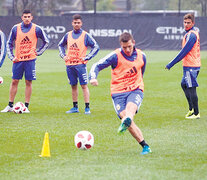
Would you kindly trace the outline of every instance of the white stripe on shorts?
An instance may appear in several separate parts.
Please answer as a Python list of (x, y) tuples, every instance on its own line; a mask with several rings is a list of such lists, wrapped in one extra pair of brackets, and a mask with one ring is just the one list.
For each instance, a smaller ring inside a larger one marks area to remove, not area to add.
[(192, 87), (192, 82), (191, 78), (190, 73), (188, 70), (186, 73), (186, 77), (187, 83), (189, 87)]

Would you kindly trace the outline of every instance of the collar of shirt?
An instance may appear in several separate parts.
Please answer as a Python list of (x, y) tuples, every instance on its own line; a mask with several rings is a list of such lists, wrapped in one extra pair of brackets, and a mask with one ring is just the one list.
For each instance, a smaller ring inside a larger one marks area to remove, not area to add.
[(130, 61), (134, 61), (137, 57), (137, 52), (134, 46), (133, 52), (131, 56), (127, 56), (124, 52), (122, 48), (121, 51), (121, 53), (126, 59)]
[(82, 31), (82, 29), (78, 29), (80, 30), (73, 30), (74, 34), (80, 34)]
[(190, 30), (195, 30), (194, 25), (192, 28), (184, 32), (188, 33)]
[(32, 23), (31, 23), (27, 25), (25, 25), (22, 21), (21, 26), (21, 28), (22, 32), (26, 33), (31, 29), (32, 25)]
[(74, 30), (73, 29), (72, 36), (74, 39), (78, 39), (80, 36), (82, 32), (82, 29), (76, 31)]

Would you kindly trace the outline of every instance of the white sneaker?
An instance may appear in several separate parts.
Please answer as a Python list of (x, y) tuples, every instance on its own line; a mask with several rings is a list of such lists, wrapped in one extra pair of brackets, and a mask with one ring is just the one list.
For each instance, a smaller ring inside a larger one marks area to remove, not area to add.
[(29, 108), (28, 110), (27, 106), (24, 112), (25, 113), (30, 113)]
[(13, 108), (8, 105), (7, 104), (6, 108), (1, 111), (3, 113), (9, 112), (13, 112)]

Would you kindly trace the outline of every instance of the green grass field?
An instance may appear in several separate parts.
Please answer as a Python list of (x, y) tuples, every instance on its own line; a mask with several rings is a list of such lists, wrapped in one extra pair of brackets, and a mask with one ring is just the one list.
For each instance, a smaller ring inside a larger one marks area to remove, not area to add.
[[(98, 76), (99, 86), (95, 87), (89, 86), (90, 91), (91, 115), (84, 115), (84, 104), (81, 89), (79, 89), (79, 103), (80, 113), (76, 114), (66, 114), (65, 111), (72, 107), (71, 90), (67, 80), (64, 63), (60, 58), (57, 50), (47, 50), (37, 61), (37, 80), (33, 82), (33, 92), (30, 104), (30, 114), (0, 113), (0, 179), (6, 180), (9, 179), (55, 179), (73, 179), (77, 180), (82, 179), (108, 180), (117, 179), (129, 180), (136, 179), (158, 180), (163, 179), (184, 179), (188, 180), (207, 179), (207, 95), (206, 91), (207, 87), (207, 52), (202, 51), (202, 68), (198, 78), (200, 86), (198, 89), (199, 103), (201, 119), (197, 120), (186, 120), (184, 117), (188, 110), (187, 103), (180, 86), (180, 82), (182, 77), (182, 66), (180, 62), (169, 71), (165, 70), (165, 65), (178, 53), (175, 51), (145, 51), (147, 58), (147, 65), (144, 77), (145, 85), (145, 96), (139, 113), (135, 117), (135, 122), (141, 129), (144, 135), (145, 139), (150, 145), (153, 152), (149, 155), (145, 156), (140, 155), (141, 148), (128, 132), (121, 136), (117, 134), (117, 129), (120, 123), (114, 111), (109, 91), (110, 81), (110, 68), (103, 70)], [(0, 109), (2, 109), (8, 104), (9, 94), (9, 88), (11, 81), (11, 70), (12, 64), (7, 58), (4, 64), (0, 70), (0, 74), (4, 79), (4, 84), (0, 86)], [(82, 151), (77, 149), (74, 144), (74, 135), (81, 130), (88, 130), (95, 136), (95, 145), (90, 151)], [(41, 152), (44, 135), (46, 131), (49, 131), (51, 158), (42, 158), (38, 156)], [(20, 101), (24, 102), (24, 81), (20, 81), (19, 87), (15, 102)], [(102, 51), (93, 59), (88, 64), (88, 70), (90, 70), (91, 65), (110, 51)]]

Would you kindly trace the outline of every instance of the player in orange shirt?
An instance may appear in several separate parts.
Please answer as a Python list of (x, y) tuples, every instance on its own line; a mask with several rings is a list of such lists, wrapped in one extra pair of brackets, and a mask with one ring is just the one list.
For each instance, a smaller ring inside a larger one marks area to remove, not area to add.
[(199, 73), (201, 64), (200, 53), (200, 41), (198, 29), (194, 27), (195, 22), (195, 18), (193, 14), (185, 14), (183, 22), (186, 33), (183, 39), (182, 46), (183, 47), (179, 54), (170, 62), (166, 65), (166, 69), (170, 70), (170, 68), (180, 61), (183, 60), (183, 77), (181, 82), (181, 86), (184, 92), (189, 105), (189, 110), (185, 117), (188, 119), (199, 119), (200, 117), (198, 103), (198, 98), (196, 90), (196, 86), (198, 88), (197, 77)]
[[(17, 92), (19, 82), (24, 74), (25, 80), (25, 103), (26, 109), (25, 113), (30, 113), (28, 108), (32, 92), (32, 81), (36, 79), (36, 70), (35, 66), (36, 62), (36, 57), (42, 55), (43, 52), (48, 48), (49, 40), (47, 36), (41, 27), (33, 23), (32, 22), (33, 17), (30, 10), (24, 10), (21, 18), (22, 22), (13, 26), (10, 33), (7, 43), (7, 51), (8, 57), (12, 60), (13, 64), (12, 71), (12, 82), (10, 86), (9, 101), (8, 105), (1, 112), (5, 113), (6, 112), (13, 112), (13, 105), (15, 97)], [(37, 51), (36, 47), (38, 38), (42, 39), (42, 45)], [(13, 54), (13, 47), (14, 49), (13, 43), (15, 40), (15, 54)]]
[(147, 154), (151, 152), (149, 145), (145, 141), (143, 135), (141, 131), (134, 121), (134, 116), (138, 111), (141, 105), (143, 98), (144, 85), (143, 80), (143, 75), (145, 70), (146, 60), (145, 54), (140, 50), (135, 48), (135, 41), (130, 33), (125, 32), (121, 35), (119, 39), (121, 48), (117, 49), (93, 65), (90, 71), (89, 77), (91, 85), (97, 86), (98, 84), (97, 78), (99, 71), (110, 66), (112, 67), (111, 73), (112, 77), (111, 82), (111, 93), (114, 106), (116, 112), (118, 116), (122, 121), (120, 127), (118, 128), (118, 132), (121, 133), (125, 132), (128, 129), (131, 134), (143, 148), (141, 154), (143, 155)]
[[(85, 105), (85, 114), (91, 114), (89, 103), (89, 97), (88, 80), (87, 68), (86, 66), (87, 62), (97, 54), (99, 50), (99, 47), (97, 43), (93, 37), (88, 33), (81, 28), (83, 23), (82, 22), (82, 16), (78, 14), (74, 14), (72, 22), (73, 30), (66, 33), (64, 37), (61, 40), (58, 45), (59, 47), (60, 56), (64, 59), (66, 67), (67, 76), (72, 89), (72, 93), (73, 107), (67, 111), (65, 112), (68, 113), (77, 113), (79, 112), (78, 103), (78, 79), (81, 86), (83, 93)], [(90, 52), (87, 55), (87, 47), (91, 48)], [(65, 52), (65, 46), (67, 46), (67, 52)]]

